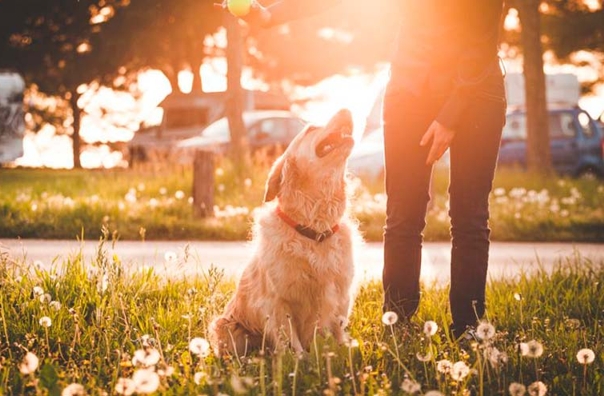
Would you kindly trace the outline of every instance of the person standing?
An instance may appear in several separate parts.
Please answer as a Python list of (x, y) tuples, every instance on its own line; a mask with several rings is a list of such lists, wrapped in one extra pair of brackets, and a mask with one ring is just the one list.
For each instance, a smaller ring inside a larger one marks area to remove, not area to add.
[[(430, 184), (433, 165), (449, 148), (450, 152), (449, 214), (451, 222), (451, 276), (449, 297), (452, 318), (451, 331), (456, 339), (485, 314), (485, 295), (490, 239), (488, 199), (492, 186), (506, 110), (504, 75), (498, 55), (499, 34), (503, 9), (503, 0), (458, 0), (452, 1), (426, 0), (422, 1), (400, 0), (400, 24), (396, 46), (391, 62), (390, 79), (385, 91), (383, 113), (385, 165), (385, 188), (387, 197), (386, 222), (384, 229), (383, 310), (396, 312), (402, 318), (410, 319), (419, 307), (423, 234), (428, 203), (430, 199)], [(246, 19), (249, 23), (269, 27), (314, 14), (338, 4), (342, 0), (284, 0), (266, 8), (255, 2), (251, 14)]]

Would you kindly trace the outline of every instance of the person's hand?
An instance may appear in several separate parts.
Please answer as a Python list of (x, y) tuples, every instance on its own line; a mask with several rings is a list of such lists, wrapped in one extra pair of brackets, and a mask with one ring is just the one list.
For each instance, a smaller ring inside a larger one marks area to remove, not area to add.
[[(271, 15), (270, 11), (255, 0), (251, 0), (250, 12), (244, 16), (238, 17), (248, 23), (252, 28), (265, 27), (270, 23)], [(228, 0), (224, 0), (220, 3), (214, 3), (214, 7), (222, 9), (227, 10)]]
[(433, 121), (427, 131), (423, 136), (420, 142), (420, 146), (426, 146), (431, 140), (432, 142), (426, 163), (428, 165), (433, 165), (436, 161), (442, 157), (442, 156), (450, 146), (455, 135), (455, 131), (444, 126), (437, 121)]

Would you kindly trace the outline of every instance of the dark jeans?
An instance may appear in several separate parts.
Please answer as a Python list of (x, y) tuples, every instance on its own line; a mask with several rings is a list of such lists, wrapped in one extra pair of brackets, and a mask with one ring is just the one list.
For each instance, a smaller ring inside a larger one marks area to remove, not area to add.
[[(450, 181), (449, 186), (451, 230), (452, 240), (450, 302), (454, 330), (464, 330), (467, 325), (474, 325), (485, 311), (485, 291), (489, 253), (488, 200), (496, 165), (506, 107), (503, 77), (498, 75), (489, 78), (467, 108), (450, 147)], [(417, 310), (420, 297), (420, 281), (421, 253), (427, 206), (430, 199), (430, 183), (432, 167), (426, 165), (429, 147), (420, 147), (419, 142), (447, 98), (443, 95), (430, 95), (419, 96), (388, 86), (384, 103), (385, 165), (387, 203), (387, 215), (384, 236), (384, 257), (383, 284), (385, 295), (384, 310), (397, 312), (402, 318), (410, 318)]]

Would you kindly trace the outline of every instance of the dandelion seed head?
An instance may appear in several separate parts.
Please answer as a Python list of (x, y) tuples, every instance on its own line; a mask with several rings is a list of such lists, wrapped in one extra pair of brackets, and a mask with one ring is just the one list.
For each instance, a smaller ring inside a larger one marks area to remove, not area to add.
[(418, 393), (421, 391), (421, 385), (418, 383), (414, 381), (407, 378), (406, 378), (401, 385), (401, 389), (405, 392), (409, 394), (413, 394)]
[(136, 390), (136, 385), (132, 379), (128, 378), (119, 378), (117, 381), (114, 389), (117, 394), (128, 396), (133, 395)]
[(388, 311), (383, 314), (382, 319), (383, 324), (390, 326), (395, 324), (398, 320), (398, 314), (392, 311)]
[(426, 396), (444, 396), (440, 391), (434, 390), (430, 390), (423, 395)]
[(416, 358), (421, 362), (427, 362), (431, 360), (432, 360), (432, 354), (433, 353), (429, 352), (424, 355), (418, 352), (416, 355)]
[(44, 316), (39, 319), (39, 324), (43, 327), (47, 328), (51, 326), (52, 325), (52, 321), (51, 318), (47, 316)]
[(139, 349), (134, 352), (132, 360), (132, 364), (135, 366), (141, 365), (146, 367), (155, 366), (160, 360), (161, 356), (158, 350), (154, 348), (146, 348), (144, 349)]
[(514, 299), (518, 301), (521, 301), (522, 300), (522, 296), (521, 294), (516, 292), (515, 294), (514, 292)]
[(61, 391), (61, 396), (83, 396), (87, 394), (84, 387), (81, 384), (77, 383), (73, 383), (64, 388), (62, 392)]
[(435, 335), (438, 330), (438, 326), (436, 322), (432, 321), (425, 321), (423, 331), (426, 336), (430, 337), (434, 335)]
[(548, 388), (547, 387), (543, 382), (539, 381), (534, 382), (528, 386), (528, 392), (530, 396), (545, 396), (547, 393)]
[(167, 193), (167, 188), (165, 187), (160, 187), (159, 191), (160, 195), (166, 195)]
[(39, 298), (40, 302), (44, 304), (44, 303), (48, 303), (52, 301), (52, 297), (49, 293), (45, 293), (39, 296)]
[(196, 372), (193, 377), (194, 381), (197, 385), (201, 385), (203, 381), (207, 376), (208, 375), (204, 372)]
[(61, 309), (62, 305), (59, 301), (52, 301), (49, 303), (49, 307), (55, 311), (59, 311)]
[(181, 190), (179, 190), (175, 192), (175, 198), (179, 200), (181, 200), (185, 197), (185, 193)]
[(189, 349), (192, 353), (201, 357), (205, 357), (209, 355), (210, 351), (210, 346), (209, 342), (205, 339), (200, 337), (196, 337), (190, 340)]
[(360, 345), (358, 340), (356, 339), (351, 339), (347, 344), (348, 347), (351, 348), (358, 348), (359, 346)]
[(579, 363), (585, 365), (593, 363), (595, 359), (595, 355), (594, 351), (588, 348), (584, 348), (584, 349), (579, 350), (576, 356)]
[(492, 338), (495, 334), (496, 332), (495, 327), (491, 324), (487, 322), (482, 322), (477, 326), (476, 331), (476, 335), (482, 340), (488, 340)]
[(132, 377), (135, 385), (135, 392), (142, 394), (149, 394), (155, 392), (158, 388), (160, 384), (160, 379), (157, 373), (150, 369), (140, 369), (135, 371)]
[(38, 286), (34, 286), (32, 290), (33, 295), (38, 297), (44, 295), (44, 289)]
[(27, 375), (32, 374), (38, 367), (39, 363), (39, 359), (36, 355), (31, 352), (27, 352), (19, 365), (19, 370), (22, 374)]
[(436, 367), (438, 372), (445, 374), (449, 374), (453, 366), (452, 362), (446, 359), (442, 359), (437, 362)]
[(544, 351), (543, 345), (539, 342), (535, 340), (530, 340), (526, 345), (526, 355), (522, 355), (525, 356), (533, 358), (536, 358), (541, 357)]
[(170, 263), (176, 261), (177, 257), (177, 255), (175, 252), (171, 251), (166, 251), (164, 255), (165, 261)]
[(508, 389), (510, 396), (524, 396), (526, 392), (526, 388), (523, 384), (515, 382), (513, 382), (509, 385)]
[(452, 367), (450, 372), (451, 378), (455, 380), (456, 381), (461, 381), (470, 373), (470, 369), (465, 362), (461, 361), (457, 361), (459, 362), (454, 363)]

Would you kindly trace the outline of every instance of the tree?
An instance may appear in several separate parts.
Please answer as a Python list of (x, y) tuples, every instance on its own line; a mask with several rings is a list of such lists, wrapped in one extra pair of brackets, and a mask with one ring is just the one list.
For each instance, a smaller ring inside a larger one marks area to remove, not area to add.
[(231, 138), (231, 155), (237, 168), (238, 175), (242, 176), (245, 169), (249, 169), (249, 150), (245, 125), (243, 119), (244, 96), (241, 81), (243, 59), (245, 48), (241, 31), (241, 27), (238, 20), (229, 14), (225, 12), (224, 17), (227, 33), (227, 99), (226, 108), (227, 116)]
[(100, 36), (101, 25), (119, 9), (127, 4), (127, 0), (91, 0), (75, 2), (68, 0), (57, 0), (50, 2), (43, 0), (1, 0), (0, 5), (0, 15), (7, 19), (13, 19), (2, 30), (3, 50), (10, 54), (8, 62), (12, 67), (20, 71), (30, 84), (35, 84), (44, 93), (64, 99), (70, 104), (72, 118), (71, 123), (73, 146), (74, 167), (80, 168), (80, 131), (81, 109), (78, 101), (82, 92), (78, 89), (83, 85), (96, 81), (100, 84), (111, 85), (120, 68), (119, 58), (112, 56), (120, 42), (103, 41)]
[(521, 40), (523, 47), (527, 123), (527, 167), (529, 171), (546, 174), (553, 172), (550, 147), (548, 115), (546, 96), (545, 76), (543, 68), (543, 51), (541, 41), (541, 35), (540, 14), (539, 10), (540, 0), (518, 0), (517, 4), (521, 26)]
[(130, 4), (107, 23), (102, 36), (108, 41), (119, 42), (123, 50), (119, 53), (124, 63), (131, 70), (149, 68), (161, 70), (170, 82), (173, 92), (178, 92), (178, 75), (181, 70), (190, 69), (194, 74), (193, 91), (199, 93), (204, 89), (199, 72), (203, 59), (210, 54), (209, 49), (204, 43), (206, 36), (215, 32), (222, 23), (220, 11), (213, 8), (213, 0), (131, 0)]
[(352, 68), (373, 71), (377, 63), (388, 61), (393, 50), (394, 40), (397, 31), (396, 26), (398, 22), (398, 0), (381, 1), (379, 6), (366, 0), (348, 0), (320, 14), (270, 29), (252, 32), (247, 43), (253, 50), (249, 55), (248, 61), (258, 77), (266, 81), (276, 83), (286, 80), (301, 85), (310, 85), (338, 73), (343, 73)]

